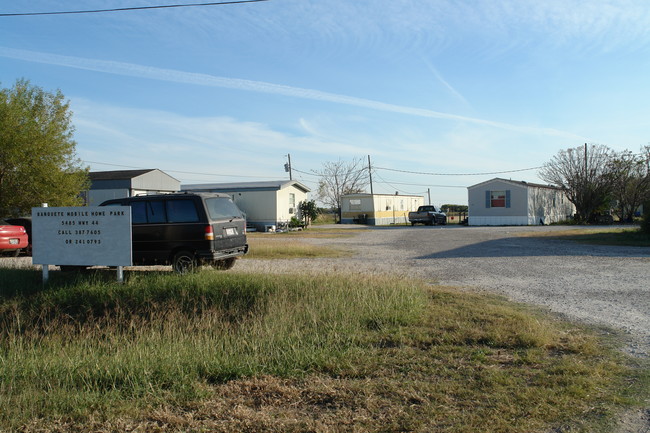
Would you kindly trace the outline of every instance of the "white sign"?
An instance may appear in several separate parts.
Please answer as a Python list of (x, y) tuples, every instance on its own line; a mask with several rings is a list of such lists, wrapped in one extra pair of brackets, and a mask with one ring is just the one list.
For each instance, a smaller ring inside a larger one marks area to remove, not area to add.
[(131, 207), (114, 206), (108, 207), (90, 206), (92, 207), (48, 207), (32, 208), (32, 263), (47, 265), (108, 266), (130, 266), (132, 262), (131, 223)]

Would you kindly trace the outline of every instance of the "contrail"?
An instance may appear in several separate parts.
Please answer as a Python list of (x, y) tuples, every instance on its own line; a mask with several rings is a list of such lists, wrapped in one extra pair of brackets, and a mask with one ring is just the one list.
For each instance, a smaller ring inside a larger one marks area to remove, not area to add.
[(258, 81), (224, 77), (167, 69), (151, 67), (129, 63), (74, 57), (0, 47), (0, 57), (67, 67), (111, 74), (204, 86), (225, 88), (286, 96), (365, 108), (374, 110), (427, 118), (432, 118), (471, 123), (506, 130), (530, 134), (557, 136), (583, 141), (585, 138), (572, 133), (550, 128), (539, 128), (515, 125), (476, 118), (457, 115), (425, 109), (409, 107), (349, 96), (309, 89)]

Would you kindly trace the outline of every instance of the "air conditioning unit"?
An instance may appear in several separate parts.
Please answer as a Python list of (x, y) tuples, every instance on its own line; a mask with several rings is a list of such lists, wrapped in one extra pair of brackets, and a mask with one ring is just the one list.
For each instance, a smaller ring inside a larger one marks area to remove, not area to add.
[(289, 208), (289, 214), (294, 214), (295, 209), (293, 208)]

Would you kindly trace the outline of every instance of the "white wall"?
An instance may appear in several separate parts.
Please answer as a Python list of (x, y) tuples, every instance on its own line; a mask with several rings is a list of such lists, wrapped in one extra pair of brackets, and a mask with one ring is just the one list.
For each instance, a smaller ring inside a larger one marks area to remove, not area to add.
[[(300, 214), (298, 207), (300, 203), (307, 200), (307, 193), (298, 189), (293, 186), (289, 186), (278, 191), (277, 196), (277, 211), (278, 221), (286, 222), (290, 221), (292, 217), (300, 218)], [(295, 199), (293, 204), (290, 203), (290, 194), (294, 194)], [(293, 208), (293, 213), (289, 211)]]
[(569, 219), (575, 212), (575, 208), (562, 191), (555, 189), (530, 187), (529, 192), (528, 212), (529, 218), (529, 224), (549, 224)]
[(87, 195), (88, 199), (87, 206), (98, 206), (103, 202), (111, 199), (129, 197), (129, 189), (109, 189), (89, 190)]
[(234, 192), (228, 193), (239, 208), (246, 213), (247, 220), (252, 221), (276, 222), (277, 195), (277, 191), (244, 191), (240, 192)]

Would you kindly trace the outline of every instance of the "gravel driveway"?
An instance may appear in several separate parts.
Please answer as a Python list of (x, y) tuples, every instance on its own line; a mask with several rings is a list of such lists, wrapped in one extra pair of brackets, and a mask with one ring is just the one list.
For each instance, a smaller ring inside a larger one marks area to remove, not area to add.
[(387, 272), (418, 277), (471, 290), (502, 294), (512, 300), (545, 307), (570, 319), (582, 321), (594, 325), (603, 325), (623, 332), (626, 337), (626, 351), (638, 357), (650, 357), (650, 248), (583, 245), (570, 241), (537, 237), (522, 237), (521, 234), (567, 230), (575, 227), (539, 226), (524, 227), (401, 226), (397, 227), (375, 227), (357, 231), (353, 237), (320, 239), (309, 239), (310, 242), (344, 247), (355, 251), (354, 257), (343, 259), (303, 259), (280, 261), (241, 260), (236, 269), (262, 270), (272, 272), (333, 270), (355, 272)]

